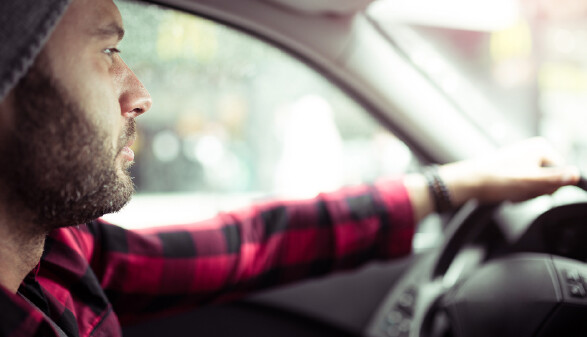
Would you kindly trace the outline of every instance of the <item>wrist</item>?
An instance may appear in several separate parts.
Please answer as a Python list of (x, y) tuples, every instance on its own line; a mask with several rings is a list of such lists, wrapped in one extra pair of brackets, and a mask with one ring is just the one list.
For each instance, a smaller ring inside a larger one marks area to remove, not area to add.
[(438, 166), (433, 165), (425, 168), (422, 173), (426, 180), (429, 192), (434, 209), (437, 213), (443, 213), (452, 211), (456, 207), (452, 199), (452, 192), (441, 175)]
[(484, 185), (480, 180), (480, 176), (472, 173), (477, 171), (470, 162), (457, 162), (437, 167), (439, 175), (446, 185), (450, 194), (453, 205), (453, 207), (459, 207), (467, 201), (471, 199), (477, 199), (481, 197), (483, 192), (480, 188)]

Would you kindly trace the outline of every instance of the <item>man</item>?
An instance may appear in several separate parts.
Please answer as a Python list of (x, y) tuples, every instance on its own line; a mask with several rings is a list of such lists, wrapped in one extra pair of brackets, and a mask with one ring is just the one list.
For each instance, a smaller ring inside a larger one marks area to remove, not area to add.
[[(130, 232), (96, 219), (106, 213), (119, 210), (130, 198), (134, 188), (127, 170), (135, 157), (130, 148), (135, 136), (135, 118), (150, 109), (151, 99), (147, 91), (123, 61), (116, 48), (124, 33), (122, 19), (112, 0), (5, 0), (0, 5), (0, 231), (0, 336), (120, 336), (120, 321), (129, 322), (168, 310), (179, 310), (214, 301), (232, 298), (253, 290), (358, 265), (370, 259), (398, 257), (409, 253), (415, 223), (436, 208), (459, 205), (472, 197), (488, 202), (504, 200), (522, 200), (554, 191), (561, 186), (576, 183), (580, 177), (575, 167), (543, 168), (544, 164), (558, 164), (556, 157), (542, 140), (532, 140), (503, 151), (491, 158), (445, 165), (428, 179), (416, 173), (400, 179), (383, 180), (371, 186), (350, 187), (309, 200), (268, 202), (238, 212), (223, 214), (195, 226), (174, 227), (162, 232)], [(513, 163), (516, 171), (503, 170)]]

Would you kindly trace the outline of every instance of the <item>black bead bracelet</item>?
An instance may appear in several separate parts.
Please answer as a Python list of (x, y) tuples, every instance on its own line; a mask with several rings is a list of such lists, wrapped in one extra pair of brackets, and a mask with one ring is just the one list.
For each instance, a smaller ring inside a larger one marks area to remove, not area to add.
[(427, 181), (428, 185), (432, 198), (434, 202), (435, 210), (438, 213), (451, 212), (454, 208), (451, 197), (448, 189), (442, 178), (441, 178), (436, 165), (432, 165), (425, 168), (422, 172)]

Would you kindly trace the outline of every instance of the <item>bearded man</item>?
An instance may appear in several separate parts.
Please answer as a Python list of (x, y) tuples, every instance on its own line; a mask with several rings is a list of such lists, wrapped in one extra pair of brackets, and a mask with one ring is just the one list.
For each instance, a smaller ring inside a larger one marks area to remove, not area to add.
[[(532, 140), (506, 150), (485, 161), (468, 161), (442, 166), (431, 181), (445, 187), (446, 193), (429, 187), (429, 180), (419, 174), (382, 180), (370, 186), (349, 187), (308, 200), (268, 202), (199, 223), (161, 231), (128, 231), (99, 219), (104, 214), (119, 210), (128, 202), (134, 190), (128, 170), (134, 158), (131, 146), (135, 138), (135, 119), (151, 107), (151, 99), (147, 91), (121, 58), (117, 46), (124, 34), (122, 18), (112, 0), (3, 0), (0, 4), (0, 309), (0, 336), (120, 336), (120, 322), (132, 322), (170, 311), (175, 312), (259, 289), (358, 265), (373, 259), (389, 259), (409, 254), (415, 224), (442, 201), (455, 208), (472, 197), (487, 202), (527, 199), (579, 181), (578, 170), (572, 167), (541, 167), (545, 164), (556, 164), (555, 155), (543, 140)], [(524, 164), (515, 172), (494, 169), (511, 163)]]

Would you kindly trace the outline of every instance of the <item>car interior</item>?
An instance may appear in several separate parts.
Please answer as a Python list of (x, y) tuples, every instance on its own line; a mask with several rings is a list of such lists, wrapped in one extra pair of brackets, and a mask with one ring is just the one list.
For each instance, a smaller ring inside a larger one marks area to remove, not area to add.
[[(587, 102), (586, 50), (580, 46), (587, 33), (583, 20), (587, 7), (578, 1), (567, 1), (574, 11), (546, 5), (553, 1), (377, 0), (161, 0), (135, 1), (117, 0), (128, 33), (121, 45), (122, 56), (152, 94), (154, 105), (150, 112), (139, 119), (139, 138), (133, 149), (138, 156), (132, 169), (138, 194), (122, 212), (105, 216), (106, 220), (130, 229), (193, 222), (260, 200), (275, 197), (308, 197), (344, 186), (418, 170), (423, 167), (488, 154), (500, 147), (531, 136), (545, 136), (572, 162), (580, 166), (587, 160), (587, 140), (581, 126), (587, 115), (580, 112)], [(584, 336), (587, 331), (587, 289), (586, 245), (587, 191), (582, 184), (524, 202), (480, 205), (473, 199), (451, 214), (431, 215), (418, 224), (411, 255), (396, 261), (376, 261), (353, 271), (347, 271), (253, 294), (235, 302), (210, 304), (192, 311), (122, 327), (125, 336), (291, 336), (444, 337), (486, 336), (519, 337)]]

